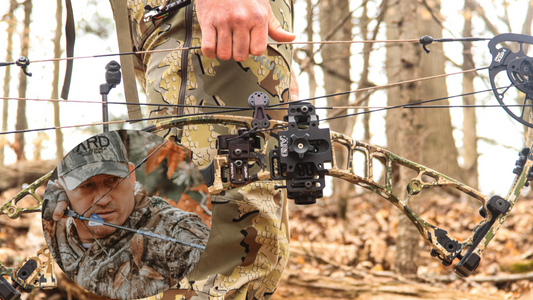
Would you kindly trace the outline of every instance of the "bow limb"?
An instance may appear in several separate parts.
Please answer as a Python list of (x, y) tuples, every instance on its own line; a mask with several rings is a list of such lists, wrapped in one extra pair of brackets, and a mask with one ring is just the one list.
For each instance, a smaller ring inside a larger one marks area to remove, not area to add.
[[(9, 218), (14, 219), (19, 217), (22, 213), (41, 212), (43, 201), (36, 193), (36, 189), (44, 184), (50, 177), (53, 171), (51, 171), (40, 178), (22, 190), (9, 200), (0, 207), (0, 215), (3, 214), (7, 215)], [(28, 195), (32, 195), (31, 196), (38, 201), (38, 205), (33, 207), (25, 208), (16, 206), (21, 199)]]

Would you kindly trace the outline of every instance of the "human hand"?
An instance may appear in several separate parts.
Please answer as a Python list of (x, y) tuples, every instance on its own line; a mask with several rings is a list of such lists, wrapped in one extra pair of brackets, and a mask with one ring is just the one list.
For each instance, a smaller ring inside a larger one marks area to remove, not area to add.
[(49, 183), (45, 196), (44, 196), (42, 208), (43, 210), (43, 218), (47, 221), (58, 221), (64, 217), (64, 211), (69, 205), (69, 200), (63, 188), (57, 183)]
[(284, 30), (283, 29), (273, 14), (268, 0), (230, 0), (226, 1), (214, 0), (196, 0), (196, 6), (198, 19), (202, 32), (202, 51), (205, 56), (209, 58), (213, 58), (217, 57), (223, 60), (228, 60), (232, 57), (237, 61), (244, 61), (248, 58), (249, 54), (256, 55), (262, 55), (266, 49), (269, 36), (276, 41), (281, 42), (289, 42), (295, 40), (295, 35)]

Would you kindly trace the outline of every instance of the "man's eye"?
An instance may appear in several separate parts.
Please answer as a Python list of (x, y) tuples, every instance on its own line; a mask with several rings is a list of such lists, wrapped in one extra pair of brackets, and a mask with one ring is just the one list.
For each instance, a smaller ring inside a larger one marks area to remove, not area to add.
[(94, 184), (90, 183), (84, 183), (79, 186), (81, 188), (89, 188)]
[(120, 177), (113, 176), (111, 177), (106, 178), (106, 182), (109, 184), (115, 184), (122, 178)]

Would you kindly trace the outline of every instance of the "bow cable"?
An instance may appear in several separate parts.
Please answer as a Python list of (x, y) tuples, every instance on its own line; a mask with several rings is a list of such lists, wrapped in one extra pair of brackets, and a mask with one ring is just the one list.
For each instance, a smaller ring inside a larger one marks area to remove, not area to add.
[[(95, 126), (107, 124), (118, 124), (151, 120), (169, 119), (174, 118), (196, 116), (203, 116), (207, 113), (200, 112), (186, 115), (187, 116), (176, 116), (176, 115), (152, 117), (137, 119), (119, 120), (115, 121), (101, 122), (87, 124), (71, 125), (33, 129), (18, 130), (5, 132), (0, 132), (0, 135), (41, 131), (70, 128), (74, 128), (91, 126)], [(490, 89), (480, 91), (449, 96), (426, 100), (406, 104), (402, 104), (394, 106), (389, 106), (381, 107), (377, 109), (369, 111), (332, 117), (320, 120), (320, 121), (324, 121), (352, 116), (397, 108), (413, 108), (407, 106), (414, 106), (421, 104), (469, 95), (494, 91), (491, 89)], [(249, 110), (253, 110), (250, 108), (240, 107), (236, 109), (221, 110), (211, 114), (216, 114), (240, 112)], [(295, 101), (273, 105), (271, 106), (277, 106), (308, 101), (312, 101), (320, 98), (329, 97), (329, 95), (305, 99)], [(501, 107), (505, 106), (510, 107), (517, 107), (531, 106), (529, 105), (521, 105), (518, 104), (514, 105), (497, 105), (493, 107)], [(319, 107), (316, 109), (329, 109), (342, 108), (340, 107), (331, 107)], [(477, 105), (471, 107), (490, 107), (492, 106), (478, 105)], [(257, 132), (272, 130), (274, 129), (266, 129), (264, 130), (257, 130)], [(500, 87), (499, 89), (509, 89), (509, 87)], [(362, 108), (353, 106), (348, 108)], [(286, 109), (284, 108), (270, 108), (273, 109)], [(224, 106), (216, 108), (225, 108)], [(341, 92), (344, 93), (352, 93), (350, 92)], [(361, 107), (364, 108), (372, 108), (370, 107)]]
[[(369, 43), (416, 43), (418, 42), (422, 44), (424, 48), (433, 42), (448, 42), (461, 41), (459, 42), (468, 41), (472, 42), (475, 41), (487, 41), (491, 38), (472, 37), (462, 38), (452, 38), (434, 39), (428, 36), (425, 36), (419, 39), (386, 40), (369, 40), (347, 41), (318, 41), (314, 42), (310, 41), (282, 42), (270, 42), (266, 44), (271, 46), (282, 45), (298, 45), (321, 44), (346, 44)], [(30, 63), (36, 63), (60, 61), (69, 61), (78, 59), (97, 58), (117, 56), (128, 55), (148, 54), (153, 53), (167, 52), (189, 50), (197, 50), (202, 48), (198, 46), (191, 47), (185, 47), (169, 49), (161, 49), (141, 51), (135, 51), (118, 53), (98, 54), (100, 55), (68, 57), (34, 60)], [(0, 62), (0, 67), (16, 64), (15, 62)], [(431, 40), (431, 42), (427, 41)]]

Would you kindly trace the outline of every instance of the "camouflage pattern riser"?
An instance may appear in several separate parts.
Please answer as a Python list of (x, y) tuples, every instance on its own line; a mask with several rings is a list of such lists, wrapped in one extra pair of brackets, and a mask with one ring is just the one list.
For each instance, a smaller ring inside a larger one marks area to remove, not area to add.
[[(412, 222), (427, 241), (444, 257), (451, 260), (472, 244), (474, 235), (483, 224), (488, 223), (491, 217), (490, 212), (486, 219), (482, 220), (467, 239), (463, 241), (459, 241), (450, 234), (445, 234), (450, 240), (458, 243), (460, 247), (456, 250), (451, 252), (438, 242), (436, 238), (436, 231), (442, 229), (424, 220), (408, 207), (408, 202), (410, 197), (424, 190), (440, 187), (454, 188), (478, 200), (482, 206), (488, 201), (489, 197), (470, 187), (441, 173), (398, 156), (382, 148), (367, 144), (335, 132), (330, 132), (332, 150), (341, 145), (350, 150), (350, 155), (356, 152), (364, 153), (365, 159), (364, 167), (365, 176), (356, 175), (352, 161), (347, 168), (338, 167), (333, 150), (332, 167), (327, 170), (328, 175), (342, 179), (370, 190), (385, 198), (401, 210)], [(392, 190), (393, 183), (392, 168), (394, 164), (409, 168), (415, 171), (417, 175), (409, 181), (410, 191), (405, 198), (396, 195)], [(194, 120), (187, 120), (194, 122), (206, 122), (215, 121), (229, 124), (234, 122), (249, 123), (242, 127), (251, 128), (252, 118), (247, 118), (227, 116), (214, 116), (210, 115)], [(374, 158), (379, 159), (385, 167), (387, 175), (384, 183), (374, 182), (372, 162)], [(209, 188), (210, 193), (218, 195), (231, 188), (237, 186), (229, 182), (222, 182), (220, 172), (215, 177), (215, 182)], [(492, 236), (491, 232), (496, 232), (508, 213), (500, 217), (491, 229), (486, 239), (476, 248), (475, 253), (480, 255)], [(228, 166), (228, 159), (224, 156), (216, 156), (215, 161), (215, 170)], [(263, 180), (271, 175), (264, 164), (256, 174), (256, 180)], [(184, 121), (184, 117), (166, 122), (167, 126), (180, 126), (180, 120)], [(287, 123), (279, 122), (273, 122), (271, 128), (287, 127)], [(520, 186), (525, 180), (524, 174), (516, 179), (514, 186)], [(513, 205), (519, 193), (514, 191), (509, 198)], [(423, 175), (432, 178), (432, 182), (423, 181)], [(262, 150), (256, 150), (263, 155), (267, 151)], [(528, 160), (528, 166), (533, 164), (533, 162)], [(164, 124), (158, 130), (164, 130)]]

